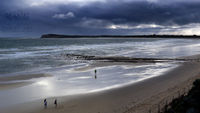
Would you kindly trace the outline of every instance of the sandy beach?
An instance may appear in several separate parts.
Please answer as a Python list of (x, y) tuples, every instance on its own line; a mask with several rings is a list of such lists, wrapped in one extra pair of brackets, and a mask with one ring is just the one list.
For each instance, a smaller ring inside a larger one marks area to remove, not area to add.
[[(199, 68), (200, 64), (199, 62), (188, 62), (184, 62), (178, 67), (160, 76), (144, 80), (133, 84), (118, 88), (115, 88), (111, 90), (104, 91), (86, 94), (68, 96), (47, 98), (48, 105), (47, 109), (44, 109), (43, 100), (39, 100), (18, 105), (11, 108), (6, 108), (0, 111), (2, 113), (67, 113), (65, 112), (72, 113), (147, 113), (150, 109), (152, 113), (153, 112), (157, 112), (159, 107), (162, 108), (163, 104), (170, 102), (174, 98), (181, 94), (187, 92), (190, 88), (192, 83), (195, 79), (200, 77), (200, 72)], [(58, 105), (56, 109), (53, 103), (54, 103), (54, 99), (58, 99)], [(197, 56), (192, 57), (187, 58), (197, 58)]]

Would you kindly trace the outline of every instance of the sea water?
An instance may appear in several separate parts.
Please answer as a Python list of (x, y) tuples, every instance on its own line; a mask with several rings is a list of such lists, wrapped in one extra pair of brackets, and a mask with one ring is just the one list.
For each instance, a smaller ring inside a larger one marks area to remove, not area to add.
[[(0, 98), (6, 100), (7, 104), (5, 102), (4, 105), (11, 104), (9, 103), (15, 104), (38, 99), (56, 96), (61, 96), (102, 91), (108, 90), (141, 81), (142, 80), (161, 75), (166, 72), (178, 66), (176, 62), (154, 63), (139, 64), (129, 63), (114, 64), (104, 65), (106, 64), (96, 65), (100, 62), (92, 61), (87, 61), (78, 59), (70, 59), (66, 58), (66, 54), (72, 54), (90, 56), (99, 56), (103, 57), (108, 56), (122, 56), (140, 58), (177, 58), (179, 57), (195, 55), (200, 53), (200, 40), (196, 39), (170, 39), (148, 38), (110, 38), (104, 39), (100, 38), (90, 39), (92, 38), (68, 39), (10, 39), (2, 38), (0, 41), (0, 76), (2, 77), (20, 75), (31, 73), (46, 73), (52, 75), (52, 77), (46, 77), (27, 80), (22, 80), (19, 82), (33, 82), (32, 84), (25, 86), (12, 89), (2, 90), (0, 92)], [(97, 69), (97, 77), (96, 80), (94, 70)]]
[(59, 67), (67, 65), (76, 64), (80, 62), (75, 61), (71, 60), (67, 60), (62, 56), (65, 54), (70, 54), (85, 55), (92, 56), (90, 55), (99, 56), (123, 56), (145, 58), (173, 58), (192, 55), (199, 54), (200, 49), (200, 40), (194, 39), (150, 39), (144, 38), (140, 39), (140, 38), (129, 39), (125, 38), (115, 39), (114, 38), (104, 39), (99, 38), (95, 39), (76, 39), (70, 38), (72, 39), (0, 39), (0, 76), (3, 76), (4, 74), (11, 73), (27, 71), (40, 70), (50, 68)]

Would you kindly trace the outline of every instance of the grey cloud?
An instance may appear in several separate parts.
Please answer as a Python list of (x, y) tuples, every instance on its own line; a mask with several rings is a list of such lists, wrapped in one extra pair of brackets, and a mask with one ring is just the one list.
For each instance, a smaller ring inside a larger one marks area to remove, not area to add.
[[(200, 23), (200, 3), (196, 0), (191, 0), (190, 2), (185, 0), (166, 0), (164, 3), (163, 0), (124, 0), (125, 1), (117, 0), (107, 0), (107, 3), (101, 2), (93, 2), (89, 4), (81, 6), (74, 4), (61, 4), (38, 7), (30, 7), (17, 4), (17, 0), (2, 0), (0, 6), (0, 31), (4, 33), (14, 32), (18, 34), (29, 34), (38, 36), (44, 33), (51, 33), (74, 34), (134, 34), (140, 33), (144, 34), (153, 33), (159, 33), (163, 31), (171, 29), (180, 31), (181, 29), (185, 29), (184, 27), (188, 25), (193, 25)], [(174, 28), (168, 26), (179, 26), (179, 30)], [(112, 25), (114, 29), (111, 29)]]
[(63, 19), (74, 18), (75, 16), (73, 12), (69, 12), (65, 14), (62, 13), (53, 15), (53, 18), (59, 19)]

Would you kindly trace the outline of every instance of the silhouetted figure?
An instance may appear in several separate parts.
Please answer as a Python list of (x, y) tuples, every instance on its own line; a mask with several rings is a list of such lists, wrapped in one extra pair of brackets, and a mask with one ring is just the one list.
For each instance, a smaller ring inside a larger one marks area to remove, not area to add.
[(57, 99), (56, 98), (54, 102), (56, 109), (57, 107)]
[(97, 79), (97, 74), (96, 76), (97, 70), (96, 69), (94, 70), (95, 74), (95, 79)]
[(96, 75), (97, 71), (97, 70), (95, 69), (94, 71)]
[(46, 110), (47, 106), (47, 101), (48, 100), (44, 99), (44, 107)]

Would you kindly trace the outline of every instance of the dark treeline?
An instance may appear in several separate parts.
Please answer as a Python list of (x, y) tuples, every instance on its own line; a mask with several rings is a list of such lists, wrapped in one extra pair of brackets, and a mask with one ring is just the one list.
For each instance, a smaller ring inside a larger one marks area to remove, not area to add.
[(154, 35), (156, 34), (152, 35), (68, 35), (52, 34), (45, 34), (40, 37), (42, 38), (200, 38), (200, 36), (198, 35)]

